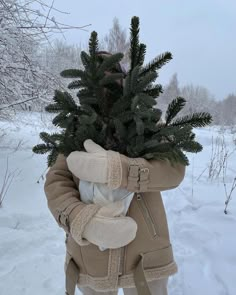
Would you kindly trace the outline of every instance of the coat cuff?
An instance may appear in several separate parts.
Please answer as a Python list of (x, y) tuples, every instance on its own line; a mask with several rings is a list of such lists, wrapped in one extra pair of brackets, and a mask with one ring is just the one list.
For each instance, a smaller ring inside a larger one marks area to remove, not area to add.
[(98, 205), (94, 204), (91, 204), (84, 206), (83, 210), (80, 211), (76, 216), (71, 223), (70, 227), (70, 231), (73, 238), (80, 246), (84, 246), (90, 244), (90, 242), (83, 238), (83, 233), (86, 226), (98, 211), (101, 207)]
[(117, 152), (109, 150), (108, 152), (107, 150), (108, 168), (108, 182), (107, 184), (109, 188), (113, 189), (113, 190), (118, 188), (121, 186), (122, 178), (122, 166), (120, 154)]

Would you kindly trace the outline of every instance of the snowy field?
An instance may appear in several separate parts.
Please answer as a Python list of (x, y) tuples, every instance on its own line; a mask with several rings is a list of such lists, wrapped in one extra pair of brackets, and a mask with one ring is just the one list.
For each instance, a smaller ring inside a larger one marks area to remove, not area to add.
[[(46, 166), (46, 157), (32, 154), (32, 146), (39, 142), (38, 132), (47, 130), (50, 126), (47, 122), (46, 117), (39, 114), (22, 114), (17, 116), (16, 122), (0, 122), (0, 192), (3, 182), (8, 160), (8, 171), (13, 178), (6, 196), (0, 209), (0, 295), (64, 295), (64, 274), (63, 269), (65, 248), (63, 231), (58, 227), (48, 210), (43, 190), (43, 185)], [(177, 189), (163, 193), (163, 197), (166, 207), (171, 237), (175, 255), (179, 268), (179, 273), (169, 280), (169, 295), (236, 295), (236, 189), (232, 195), (232, 200), (229, 204), (227, 216), (224, 212), (225, 193), (223, 183), (223, 173), (211, 181), (208, 176), (210, 161), (212, 154), (212, 138), (220, 140), (224, 135), (226, 152), (234, 152), (228, 157), (225, 180), (229, 192), (236, 174), (236, 154), (233, 140), (236, 136), (228, 130), (220, 133), (218, 127), (196, 130), (198, 141), (205, 147), (202, 153), (189, 156), (191, 164), (187, 169), (186, 178)], [(216, 163), (215, 173), (220, 168), (220, 162)], [(219, 156), (223, 156), (225, 150), (219, 149)], [(121, 290), (119, 294), (123, 294)]]

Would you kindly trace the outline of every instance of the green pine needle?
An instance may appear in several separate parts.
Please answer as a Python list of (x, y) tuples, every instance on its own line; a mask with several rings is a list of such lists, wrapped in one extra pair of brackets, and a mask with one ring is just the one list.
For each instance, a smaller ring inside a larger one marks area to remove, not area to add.
[(65, 70), (60, 73), (61, 76), (65, 78), (84, 78), (85, 74), (83, 70), (77, 69), (67, 69), (69, 70)]
[(124, 89), (123, 92), (125, 97), (130, 97), (128, 96), (132, 95), (131, 86), (131, 71), (126, 77), (124, 85)]
[(76, 111), (78, 107), (73, 98), (67, 91), (66, 93), (65, 91), (64, 96), (65, 99), (63, 100), (65, 108), (69, 111)]
[(115, 68), (116, 64), (120, 62), (124, 56), (124, 54), (120, 53), (116, 53), (118, 54), (112, 54), (114, 55), (104, 57), (104, 59), (97, 72), (97, 76), (99, 77), (103, 77), (105, 71), (109, 71)]
[(130, 76), (130, 87), (129, 92), (131, 93), (135, 93), (137, 92), (137, 88), (139, 83), (139, 76), (140, 66), (138, 65), (136, 66), (131, 70), (129, 74)]
[(172, 101), (168, 106), (165, 117), (166, 125), (168, 125), (175, 116), (182, 110), (185, 105), (186, 101), (185, 99), (181, 97), (178, 97)]
[(208, 113), (202, 112), (198, 112), (200, 113), (194, 113), (190, 115), (187, 115), (175, 120), (171, 125), (175, 126), (180, 125), (186, 125), (188, 124), (192, 126), (193, 127), (203, 127), (209, 125), (212, 121), (212, 116)]
[(80, 97), (80, 104), (83, 105), (92, 105), (90, 106), (94, 105), (97, 105), (98, 103), (98, 101), (96, 97)]
[(105, 85), (114, 83), (118, 80), (121, 80), (123, 77), (123, 73), (115, 73), (113, 74), (112, 74), (105, 76), (100, 80), (99, 85), (101, 86), (105, 86)]
[(86, 71), (89, 71), (90, 69), (91, 59), (89, 55), (84, 51), (82, 51), (80, 55), (81, 60), (84, 67)]
[(146, 51), (146, 45), (142, 43), (139, 45), (138, 59), (137, 57), (138, 63), (138, 65), (141, 66), (143, 65), (145, 59)]
[(134, 119), (136, 123), (136, 129), (138, 136), (143, 135), (144, 133), (144, 123), (141, 119), (140, 117), (136, 116), (135, 115)]
[(130, 69), (132, 70), (136, 65), (138, 65), (139, 47), (139, 18), (135, 16), (131, 19), (131, 23), (130, 34), (131, 32), (130, 41), (130, 55), (131, 65)]
[(33, 148), (34, 153), (48, 154), (48, 166), (53, 165), (59, 153), (68, 156), (73, 150), (84, 151), (83, 142), (89, 138), (106, 149), (117, 151), (129, 157), (142, 157), (146, 159), (167, 160), (173, 165), (177, 163), (188, 165), (188, 159), (184, 152), (192, 152), (196, 153), (202, 150), (202, 145), (195, 140), (195, 134), (191, 131), (195, 127), (202, 127), (210, 124), (212, 120), (210, 113), (195, 113), (177, 118), (177, 116), (186, 103), (185, 98), (178, 97), (169, 104), (165, 117), (165, 123), (159, 122), (162, 114), (160, 109), (155, 107), (157, 97), (163, 92), (162, 85), (154, 84), (158, 74), (158, 70), (172, 59), (171, 53), (166, 52), (158, 56), (149, 63), (143, 67), (147, 46), (139, 41), (139, 17), (133, 17), (131, 21), (130, 38), (130, 69), (127, 75), (120, 72), (117, 66), (122, 60), (124, 54), (118, 53), (111, 55), (98, 56), (98, 37), (96, 31), (92, 32), (89, 41), (89, 52), (82, 51), (80, 57), (85, 70), (75, 69), (68, 69), (61, 72), (61, 76), (67, 78), (77, 78), (68, 85), (68, 89), (78, 89), (77, 97), (80, 103), (78, 105), (70, 93), (56, 90), (53, 98), (54, 102), (45, 107), (46, 111), (56, 114), (53, 120), (53, 124), (61, 128), (60, 132), (51, 134), (42, 131), (39, 136), (43, 142)]
[(47, 158), (48, 167), (51, 167), (56, 161), (58, 154), (59, 154), (57, 150), (55, 149), (53, 149), (50, 153)]
[(157, 98), (163, 91), (162, 85), (158, 84), (154, 85), (154, 86), (152, 85), (146, 88), (148, 89), (144, 90), (144, 93), (147, 93), (148, 95), (154, 97), (152, 98)]
[(162, 66), (169, 62), (172, 58), (172, 54), (170, 52), (166, 52), (162, 54), (161, 54), (154, 59), (144, 67), (141, 73), (142, 76), (147, 74), (148, 72), (153, 71), (158, 71), (156, 70), (161, 69)]
[(62, 111), (63, 110), (62, 106), (57, 104), (57, 103), (53, 104), (49, 104), (49, 105), (45, 107), (45, 110), (50, 113), (57, 113)]
[(97, 32), (93, 31), (91, 34), (89, 41), (89, 51), (90, 55), (94, 60), (96, 56), (96, 54), (99, 50), (98, 45), (99, 44), (97, 36)]
[(145, 90), (148, 86), (155, 81), (157, 77), (157, 73), (155, 72), (150, 72), (148, 73), (140, 79), (137, 83), (136, 91), (139, 92), (141, 92)]
[(52, 121), (53, 124), (58, 127), (65, 128), (66, 128), (68, 124), (67, 120), (68, 121), (67, 113), (66, 112), (62, 112), (60, 113), (56, 116), (54, 118)]
[(119, 120), (118, 119), (114, 119), (113, 121), (116, 131), (117, 136), (121, 139), (124, 139), (126, 136), (126, 129), (123, 123)]
[(34, 153), (39, 154), (44, 154), (50, 151), (51, 150), (51, 146), (44, 144), (39, 144), (35, 146), (34, 146), (32, 150)]
[(80, 87), (84, 87), (87, 85), (85, 83), (80, 80), (74, 80), (76, 81), (72, 81), (72, 82), (68, 84), (68, 88), (71, 89), (76, 89)]
[(47, 144), (55, 145), (53, 144), (55, 144), (53, 138), (52, 140), (51, 135), (46, 132), (41, 132), (40, 135), (41, 140), (45, 142)]
[(201, 152), (203, 148), (201, 144), (195, 141), (184, 141), (184, 142), (179, 144), (178, 147), (187, 152), (196, 153)]

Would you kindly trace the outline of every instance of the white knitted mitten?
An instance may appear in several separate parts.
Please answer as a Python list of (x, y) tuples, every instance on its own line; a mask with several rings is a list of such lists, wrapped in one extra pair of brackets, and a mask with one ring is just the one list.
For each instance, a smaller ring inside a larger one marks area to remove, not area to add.
[(109, 188), (114, 189), (119, 188), (121, 184), (122, 176), (122, 167), (120, 155), (118, 152), (112, 151), (107, 151), (100, 146), (93, 142), (93, 141), (89, 139), (84, 142), (84, 146), (87, 152), (83, 152), (75, 151), (71, 153), (67, 158), (67, 164), (70, 171), (76, 176), (80, 179), (83, 180), (95, 183), (107, 184)]
[[(109, 248), (113, 249), (122, 247), (128, 244), (135, 238), (137, 230), (137, 224), (132, 218), (128, 217), (119, 216), (113, 217), (116, 213), (120, 214), (123, 209), (123, 204), (119, 201), (102, 207), (86, 225), (82, 234), (83, 237), (90, 242), (100, 247), (100, 249), (104, 249)], [(80, 242), (80, 237), (78, 234), (78, 230), (79, 226), (78, 222), (80, 219), (75, 217), (71, 225), (71, 234), (75, 241)]]

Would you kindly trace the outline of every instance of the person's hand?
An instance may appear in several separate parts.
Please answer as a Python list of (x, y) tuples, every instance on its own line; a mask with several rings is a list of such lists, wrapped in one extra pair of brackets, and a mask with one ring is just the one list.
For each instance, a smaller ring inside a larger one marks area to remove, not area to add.
[(109, 188), (115, 189), (120, 187), (121, 182), (122, 178), (121, 176), (122, 172), (122, 167), (120, 155), (118, 152), (111, 151), (107, 151), (97, 144), (90, 139), (89, 139), (84, 142), (84, 146), (87, 152), (83, 152), (75, 151), (71, 153), (67, 158), (67, 164), (70, 171), (77, 177), (82, 180), (88, 181), (94, 183), (107, 184)]
[[(101, 248), (109, 248), (113, 249), (122, 247), (130, 243), (135, 238), (137, 230), (137, 224), (132, 218), (119, 216), (122, 212), (123, 208), (122, 202), (118, 201), (120, 202), (110, 203), (109, 205), (101, 207), (98, 211), (85, 227), (83, 232), (82, 237), (91, 243), (95, 244)], [(71, 225), (71, 234), (74, 240), (79, 243), (78, 231), (77, 229), (79, 226), (78, 222), (79, 218), (77, 220), (76, 216)]]

